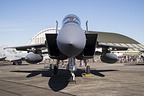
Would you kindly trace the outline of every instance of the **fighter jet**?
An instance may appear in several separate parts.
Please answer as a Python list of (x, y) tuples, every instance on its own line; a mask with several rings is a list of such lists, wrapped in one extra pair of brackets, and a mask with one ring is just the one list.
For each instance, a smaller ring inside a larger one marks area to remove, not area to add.
[(22, 63), (22, 59), (23, 61), (26, 54), (24, 53), (20, 53), (13, 49), (6, 49), (8, 50), (1, 49), (0, 57), (0, 61), (7, 61), (12, 62), (13, 65), (21, 65)]
[(125, 50), (129, 49), (127, 47), (123, 47), (117, 46), (107, 45), (99, 44), (98, 39), (97, 41), (98, 34), (96, 33), (90, 33), (88, 30), (87, 21), (86, 24), (86, 31), (84, 31), (81, 27), (81, 22), (78, 16), (77, 16), (73, 14), (69, 14), (63, 19), (62, 23), (62, 27), (58, 33), (57, 30), (58, 29), (56, 26), (56, 33), (54, 34), (50, 33), (45, 34), (46, 38), (46, 40), (45, 44), (30, 45), (24, 46), (12, 47), (15, 48), (18, 50), (24, 51), (28, 51), (29, 52), (25, 59), (26, 59), (27, 62), (32, 63), (37, 63), (42, 61), (43, 59), (42, 53), (43, 54), (42, 50), (46, 48), (48, 49), (48, 53), (50, 57), (50, 58), (55, 59), (57, 60), (57, 64), (55, 64), (54, 69), (54, 74), (57, 74), (58, 71), (59, 61), (62, 60), (68, 59), (67, 70), (69, 70), (71, 75), (71, 80), (74, 81), (75, 81), (75, 76), (74, 72), (77, 71), (76, 64), (76, 59), (85, 61), (86, 69), (86, 73), (89, 73), (90, 71), (90, 66), (86, 63), (87, 59), (93, 58), (95, 54), (100, 54), (95, 51), (96, 48), (102, 48), (101, 56), (101, 60), (104, 62), (109, 63), (114, 63), (118, 61), (118, 57), (114, 54), (110, 52), (113, 50)]

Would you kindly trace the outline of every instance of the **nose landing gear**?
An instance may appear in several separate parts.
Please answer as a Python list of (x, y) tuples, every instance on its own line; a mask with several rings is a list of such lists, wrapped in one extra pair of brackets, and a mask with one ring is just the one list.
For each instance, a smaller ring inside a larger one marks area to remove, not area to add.
[(69, 59), (69, 60), (67, 68), (70, 72), (70, 77), (69, 82), (72, 83), (76, 83), (74, 71), (75, 72), (77, 69), (75, 65), (75, 59), (76, 58), (72, 57), (70, 58)]
[(70, 84), (76, 84), (75, 74), (72, 72), (71, 71), (71, 75), (69, 81)]

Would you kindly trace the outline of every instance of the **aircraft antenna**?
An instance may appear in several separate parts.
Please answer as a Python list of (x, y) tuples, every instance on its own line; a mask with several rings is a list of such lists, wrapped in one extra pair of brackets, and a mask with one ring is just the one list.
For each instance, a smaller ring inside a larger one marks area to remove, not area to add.
[(86, 32), (88, 32), (88, 21), (86, 21)]
[(58, 31), (58, 21), (56, 21), (56, 35)]

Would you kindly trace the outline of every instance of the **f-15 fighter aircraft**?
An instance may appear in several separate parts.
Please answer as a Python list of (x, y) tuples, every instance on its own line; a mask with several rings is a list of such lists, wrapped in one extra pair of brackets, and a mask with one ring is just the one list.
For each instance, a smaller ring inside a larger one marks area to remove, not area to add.
[[(124, 47), (108, 45), (105, 45), (99, 44), (97, 39), (98, 35), (99, 34), (87, 32), (89, 31), (87, 29), (85, 32), (81, 27), (81, 23), (79, 17), (73, 14), (69, 14), (71, 15), (67, 15), (63, 20), (62, 25), (63, 23), (62, 27), (59, 32), (57, 32), (54, 34), (50, 33), (45, 34), (46, 38), (46, 42), (45, 44), (29, 45), (26, 46), (12, 47), (15, 48), (18, 50), (24, 51), (28, 51), (29, 52), (25, 59), (26, 59), (27, 62), (32, 63), (37, 63), (43, 60), (42, 54), (43, 54), (42, 50), (46, 48), (48, 48), (48, 53), (50, 57), (50, 58), (55, 59), (57, 60), (57, 64), (54, 67), (54, 74), (57, 74), (58, 69), (59, 61), (62, 60), (68, 59), (67, 70), (69, 70), (71, 75), (71, 80), (75, 80), (75, 76), (74, 72), (77, 70), (76, 65), (76, 59), (81, 60), (86, 60), (94, 57), (96, 47), (97, 48), (102, 48), (101, 59), (104, 62), (109, 63), (113, 63), (117, 62), (118, 58), (115, 54), (111, 53), (109, 49), (111, 48), (113, 50), (126, 50), (129, 48)], [(90, 66), (85, 61), (86, 68), (86, 72), (90, 72)], [(88, 29), (87, 26), (87, 22), (86, 24), (86, 28)]]

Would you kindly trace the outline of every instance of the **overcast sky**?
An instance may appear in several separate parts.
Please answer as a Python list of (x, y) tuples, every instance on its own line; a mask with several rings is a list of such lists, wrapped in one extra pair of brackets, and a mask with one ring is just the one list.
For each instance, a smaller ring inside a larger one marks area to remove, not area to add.
[(35, 34), (44, 29), (52, 27), (55, 27), (55, 21), (57, 20), (59, 23), (59, 28), (61, 28), (62, 24), (62, 20), (66, 15), (71, 14), (76, 14), (81, 20), (81, 24), (83, 29), (85, 29), (85, 23), (88, 19), (89, 23), (89, 30), (94, 31), (114, 32), (128, 36), (134, 39), (143, 44), (144, 44), (144, 0), (0, 0), (0, 45), (9, 45), (7, 46), (24, 45), (28, 43), (28, 42)]

